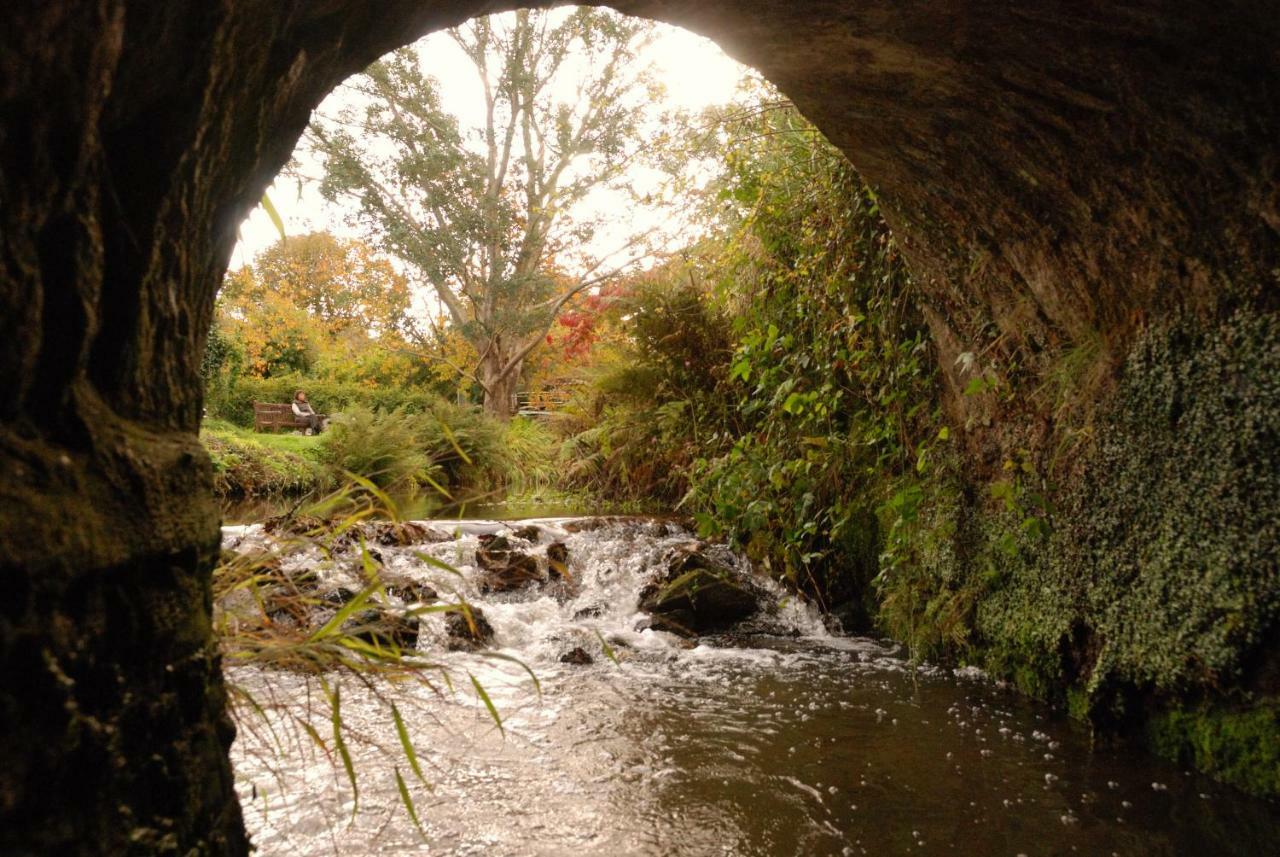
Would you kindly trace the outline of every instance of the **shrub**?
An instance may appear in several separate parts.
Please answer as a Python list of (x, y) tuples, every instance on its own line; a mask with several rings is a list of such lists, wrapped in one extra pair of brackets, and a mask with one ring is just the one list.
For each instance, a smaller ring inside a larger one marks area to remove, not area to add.
[(362, 383), (315, 379), (293, 374), (268, 378), (240, 377), (227, 384), (206, 388), (206, 405), (210, 418), (222, 419), (243, 427), (253, 426), (253, 402), (290, 402), (298, 389), (305, 390), (317, 411), (329, 414), (339, 414), (359, 406), (371, 411), (389, 412), (399, 410), (412, 414), (430, 413), (447, 404), (437, 393), (422, 388), (393, 386), (373, 386)]
[(415, 492), (420, 486), (440, 483), (443, 473), (419, 443), (432, 417), (397, 409), (389, 412), (374, 412), (359, 404), (334, 417), (329, 429), (321, 438), (324, 460), (337, 469), (365, 477), (380, 487), (392, 491)]

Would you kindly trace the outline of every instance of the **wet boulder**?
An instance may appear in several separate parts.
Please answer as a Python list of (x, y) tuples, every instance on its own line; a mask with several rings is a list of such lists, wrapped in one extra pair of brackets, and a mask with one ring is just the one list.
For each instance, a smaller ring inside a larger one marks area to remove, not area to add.
[(448, 535), (423, 523), (414, 521), (381, 523), (374, 528), (373, 538), (380, 544), (386, 546), (397, 546), (401, 547), (427, 543), (436, 543), (451, 540)]
[(447, 613), (446, 621), (447, 648), (452, 651), (474, 651), (492, 642), (494, 630), (480, 609), (470, 605), (468, 610), (460, 609)]
[(394, 647), (402, 649), (412, 649), (416, 647), (419, 631), (419, 621), (417, 617), (400, 614), (380, 608), (371, 608), (357, 613), (343, 625), (343, 631), (351, 636), (380, 647)]
[(691, 542), (672, 549), (664, 558), (662, 571), (640, 591), (639, 608), (650, 615), (649, 627), (688, 636), (725, 630), (759, 612), (766, 595), (761, 587), (744, 574), (710, 557), (703, 543)]
[(599, 530), (628, 519), (618, 516), (598, 516), (600, 517), (581, 518), (568, 521), (561, 525), (563, 530), (570, 533), (587, 533)]
[(561, 656), (558, 660), (562, 663), (574, 665), (590, 665), (594, 663), (594, 658), (583, 648), (579, 646), (572, 649)]
[(324, 520), (316, 516), (304, 515), (285, 514), (269, 518), (263, 522), (263, 530), (270, 535), (281, 536), (317, 536), (322, 534), (329, 528)]
[(325, 593), (320, 598), (320, 602), (325, 605), (337, 607), (343, 606), (355, 598), (357, 594), (356, 592), (347, 587), (338, 587)]
[(539, 568), (537, 560), (534, 556), (512, 548), (509, 540), (504, 536), (482, 536), (476, 552), (476, 563), (483, 572), (477, 584), (482, 594), (512, 592), (543, 584), (547, 581), (547, 577)]
[(438, 592), (430, 585), (402, 575), (383, 575), (383, 581), (387, 594), (398, 598), (406, 603), (430, 603), (438, 600)]
[(513, 530), (512, 535), (521, 539), (535, 544), (539, 542), (542, 530), (538, 525), (528, 524)]
[(546, 552), (548, 563), (548, 577), (553, 580), (569, 580), (570, 576), (568, 568), (569, 554), (567, 547), (563, 542), (558, 541), (548, 545)]

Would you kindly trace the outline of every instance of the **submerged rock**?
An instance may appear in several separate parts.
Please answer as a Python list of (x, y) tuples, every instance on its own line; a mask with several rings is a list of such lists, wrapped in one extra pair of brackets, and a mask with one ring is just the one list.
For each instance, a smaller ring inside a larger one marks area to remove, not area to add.
[(626, 519), (614, 516), (603, 516), (597, 517), (576, 519), (565, 522), (561, 525), (563, 530), (569, 533), (583, 533), (592, 532)]
[(375, 525), (373, 537), (378, 543), (387, 546), (407, 546), (426, 543), (436, 543), (450, 540), (449, 536), (424, 523), (413, 521), (386, 523)]
[(479, 607), (470, 606), (468, 611), (461, 609), (448, 613), (446, 619), (447, 648), (452, 651), (474, 651), (488, 644), (493, 638), (495, 632)]
[(477, 583), (481, 594), (510, 592), (544, 584), (548, 578), (539, 568), (537, 559), (532, 555), (513, 549), (505, 536), (480, 536), (481, 546), (476, 551), (476, 563), (483, 572)]
[(530, 524), (531, 525), (525, 525), (513, 530), (512, 535), (523, 540), (528, 541), (535, 544), (539, 542), (542, 530), (539, 526)]
[(262, 525), (264, 532), (272, 535), (315, 536), (324, 533), (328, 527), (325, 521), (319, 517), (304, 515), (284, 514), (267, 519)]
[(387, 594), (393, 596), (407, 603), (429, 603), (438, 600), (438, 593), (431, 585), (400, 575), (383, 575), (383, 581)]
[(590, 665), (594, 663), (594, 658), (583, 648), (579, 646), (572, 649), (562, 655), (558, 660), (562, 663), (577, 665)]
[(759, 612), (765, 594), (761, 587), (744, 574), (707, 556), (704, 544), (692, 542), (673, 548), (664, 559), (662, 572), (640, 591), (639, 608), (650, 615), (649, 628), (690, 636), (715, 631), (723, 631)]
[(605, 611), (605, 606), (600, 604), (594, 604), (578, 609), (572, 616), (575, 621), (589, 618), (597, 618), (603, 615)]
[(370, 608), (359, 612), (343, 625), (343, 631), (352, 636), (381, 647), (393, 646), (402, 649), (412, 649), (416, 647), (419, 631), (419, 621), (417, 617), (396, 613), (380, 608)]

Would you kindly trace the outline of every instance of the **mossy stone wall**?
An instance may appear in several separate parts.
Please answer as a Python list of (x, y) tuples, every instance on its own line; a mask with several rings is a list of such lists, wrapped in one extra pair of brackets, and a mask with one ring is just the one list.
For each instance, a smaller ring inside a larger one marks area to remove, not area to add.
[(982, 489), (957, 537), (961, 586), (980, 587), (968, 656), (1029, 694), (1067, 704), (1072, 712), (1101, 724), (1148, 729), (1152, 746), (1250, 790), (1276, 793), (1280, 734), (1268, 680), (1263, 678), (1280, 615), (1280, 317), (1273, 313), (1240, 310), (1208, 323), (1190, 318), (1152, 328), (1142, 336), (1126, 361), (1117, 387), (1094, 424), (1094, 435), (1078, 481), (1057, 491), (1045, 533), (1024, 528), (1027, 511), (991, 503)]

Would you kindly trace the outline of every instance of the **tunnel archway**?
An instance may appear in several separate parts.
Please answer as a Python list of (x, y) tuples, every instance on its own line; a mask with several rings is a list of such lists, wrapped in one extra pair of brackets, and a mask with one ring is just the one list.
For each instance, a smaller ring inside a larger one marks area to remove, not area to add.
[[(199, 353), (237, 225), (288, 156), (313, 107), (338, 82), (389, 50), (430, 31), (515, 3), (328, 0), (199, 6), (102, 0), (86, 5), (35, 1), (8, 5), (0, 45), (0, 366), (0, 540), (6, 589), (0, 611), (1, 706), (13, 727), (1, 738), (0, 807), (6, 851), (31, 853), (68, 847), (85, 852), (203, 848), (213, 853), (243, 853), (245, 845), (225, 757), (228, 732), (217, 662), (209, 647), (208, 571), (218, 546), (209, 464), (194, 435), (200, 414)], [(1034, 374), (1036, 356), (1090, 331), (1123, 342), (1144, 320), (1178, 310), (1210, 316), (1242, 304), (1274, 312), (1280, 245), (1280, 18), (1265, 0), (1207, 4), (1113, 3), (958, 3), (617, 0), (612, 7), (699, 31), (771, 79), (840, 147), (878, 192), (920, 282), (920, 300), (943, 355), (998, 346)], [(942, 359), (956, 412), (967, 409), (951, 359)]]

